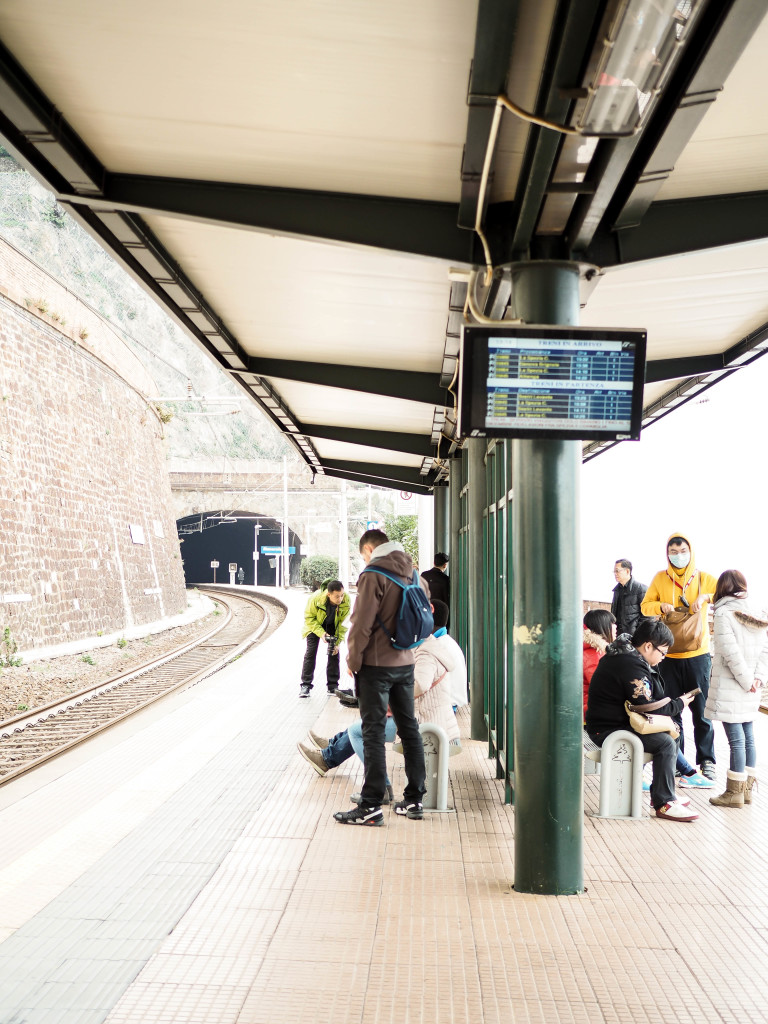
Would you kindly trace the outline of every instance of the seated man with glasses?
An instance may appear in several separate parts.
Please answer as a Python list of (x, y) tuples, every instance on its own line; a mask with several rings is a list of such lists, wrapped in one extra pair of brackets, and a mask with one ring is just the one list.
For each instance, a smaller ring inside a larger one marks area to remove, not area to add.
[[(593, 741), (600, 747), (608, 735), (618, 730), (631, 730), (625, 707), (625, 700), (634, 705), (652, 704), (665, 698), (663, 683), (657, 670), (673, 641), (672, 633), (665, 624), (657, 620), (645, 619), (640, 624), (629, 642), (622, 636), (608, 646), (593, 675), (589, 687), (585, 729)], [(675, 790), (676, 741), (668, 732), (639, 735), (644, 749), (653, 755), (653, 778), (650, 789), (651, 803), (658, 817), (671, 821), (686, 822), (695, 820), (699, 815), (691, 810), (688, 801), (678, 799)], [(654, 714), (670, 716), (670, 725), (693, 698), (688, 695), (683, 695), (654, 710)]]

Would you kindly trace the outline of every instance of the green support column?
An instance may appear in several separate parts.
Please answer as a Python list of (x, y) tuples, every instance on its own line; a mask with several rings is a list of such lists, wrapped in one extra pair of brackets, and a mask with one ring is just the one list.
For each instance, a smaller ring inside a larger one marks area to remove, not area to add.
[[(578, 509), (581, 443), (577, 441), (517, 440), (513, 442), (514, 646), (515, 886), (519, 892), (547, 894), (575, 894), (583, 891), (582, 694), (582, 643)], [(579, 310), (579, 269), (576, 264), (549, 262), (518, 264), (511, 269), (516, 312), (528, 323), (578, 325)]]
[[(434, 551), (451, 554), (449, 528), (450, 518), (449, 495), (449, 486), (436, 486), (434, 490)], [(448, 571), (450, 575), (450, 563)]]
[(461, 478), (461, 462), (458, 458), (451, 461), (449, 481), (449, 505), (450, 519), (449, 528), (450, 546), (448, 552), (451, 558), (449, 565), (451, 621), (451, 633), (466, 651), (464, 633), (462, 628), (463, 616), (463, 596), (460, 591), (463, 579), (461, 568), (460, 535), (461, 525), (461, 505), (460, 494), (462, 485)]
[(484, 714), (484, 696), (483, 689), (485, 672), (484, 658), (485, 654), (483, 620), (484, 561), (483, 556), (483, 512), (486, 506), (486, 473), (484, 461), (486, 443), (485, 439), (467, 439), (464, 446), (468, 456), (468, 562), (465, 584), (467, 588), (469, 609), (469, 652), (468, 669), (470, 685), (471, 739), (484, 741), (488, 736)]

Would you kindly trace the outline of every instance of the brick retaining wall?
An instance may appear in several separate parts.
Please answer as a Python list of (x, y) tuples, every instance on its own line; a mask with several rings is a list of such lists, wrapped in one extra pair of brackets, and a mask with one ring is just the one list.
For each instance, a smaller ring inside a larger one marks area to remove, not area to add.
[[(163, 441), (163, 426), (153, 406), (122, 374), (141, 387), (153, 386), (133, 354), (88, 309), (72, 310), (72, 295), (0, 242), (0, 593), (0, 630), (8, 626), (20, 648), (48, 645), (155, 620), (182, 611), (187, 605)], [(31, 293), (52, 311), (67, 308), (68, 324), (62, 327), (26, 299)], [(78, 336), (87, 323), (87, 340)]]

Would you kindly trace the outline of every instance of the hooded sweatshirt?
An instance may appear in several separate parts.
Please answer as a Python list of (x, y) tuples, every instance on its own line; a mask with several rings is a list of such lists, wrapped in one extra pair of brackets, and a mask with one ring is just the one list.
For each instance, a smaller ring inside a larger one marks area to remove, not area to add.
[[(358, 672), (363, 664), (390, 668), (414, 665), (414, 650), (398, 650), (391, 644), (391, 637), (403, 590), (395, 582), (378, 573), (363, 571), (358, 579), (357, 593), (348, 640), (348, 667), (354, 673)], [(412, 559), (398, 542), (387, 542), (374, 549), (369, 564), (369, 568), (381, 568), (399, 577), (405, 582), (410, 581), (413, 574)], [(419, 579), (422, 589), (429, 595), (428, 586)], [(383, 629), (377, 619), (383, 623)]]
[[(683, 531), (677, 531), (669, 535), (665, 551), (667, 551), (669, 543), (674, 537), (681, 537), (687, 542), (690, 549), (690, 560), (688, 565), (682, 569), (674, 568), (667, 555), (667, 567), (655, 575), (648, 588), (641, 606), (642, 614), (647, 617), (662, 617), (661, 604), (666, 603), (676, 608), (684, 607), (680, 599), (683, 594), (691, 606), (700, 593), (708, 597), (708, 603), (712, 602), (717, 583), (716, 579), (710, 574), (699, 571), (696, 566), (694, 548), (688, 536)], [(701, 646), (692, 652), (670, 653), (666, 657), (674, 659), (688, 659), (708, 653), (710, 644), (708, 621), (708, 604), (705, 600), (699, 612), (702, 621)]]

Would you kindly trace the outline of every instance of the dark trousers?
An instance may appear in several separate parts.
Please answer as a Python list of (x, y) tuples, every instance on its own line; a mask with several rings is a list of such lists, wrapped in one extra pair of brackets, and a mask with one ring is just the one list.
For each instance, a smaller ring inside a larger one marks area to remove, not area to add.
[[(301, 678), (302, 684), (312, 686), (315, 669), (318, 647), (321, 641), (315, 633), (309, 633), (307, 637), (306, 649), (303, 664)], [(338, 649), (331, 655), (332, 646), (328, 643), (328, 657), (326, 675), (328, 687), (337, 686), (340, 678), (340, 671), (339, 654)]]
[[(660, 667), (660, 671), (664, 684), (665, 695), (674, 699), (687, 692), (698, 687), (702, 690), (689, 705), (694, 727), (694, 737), (696, 752), (696, 761), (700, 766), (704, 760), (715, 762), (714, 739), (714, 729), (711, 721), (704, 717), (704, 710), (709, 689), (711, 665), (711, 656), (707, 653), (691, 658), (666, 658)], [(684, 738), (682, 724), (682, 715), (675, 719), (680, 729), (679, 749), (684, 750)]]
[[(677, 756), (677, 743), (669, 733), (654, 733), (650, 734), (637, 734), (643, 745), (644, 750), (652, 754), (653, 758), (652, 762), (653, 776), (650, 788), (650, 797), (652, 806), (657, 809), (677, 799), (675, 788), (675, 767)], [(602, 746), (603, 742), (610, 733), (593, 734), (589, 733), (590, 737), (598, 746)]]
[(425, 789), (426, 776), (423, 744), (414, 712), (413, 678), (414, 672), (413, 666), (387, 667), (363, 665), (357, 676), (357, 691), (362, 724), (364, 755), (364, 781), (361, 793), (363, 807), (379, 807), (384, 797), (387, 779), (385, 749), (385, 730), (388, 705), (391, 710), (403, 748), (407, 781), (403, 796), (407, 802), (421, 802)]

